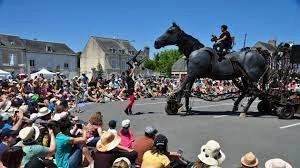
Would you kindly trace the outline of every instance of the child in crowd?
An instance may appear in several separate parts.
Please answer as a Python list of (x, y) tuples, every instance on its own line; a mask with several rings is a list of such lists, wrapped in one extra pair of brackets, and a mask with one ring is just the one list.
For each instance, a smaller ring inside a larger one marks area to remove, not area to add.
[(116, 121), (114, 120), (110, 120), (112, 121), (109, 121), (108, 125), (109, 127), (108, 132), (110, 132), (114, 134), (115, 135), (117, 135), (116, 125)]

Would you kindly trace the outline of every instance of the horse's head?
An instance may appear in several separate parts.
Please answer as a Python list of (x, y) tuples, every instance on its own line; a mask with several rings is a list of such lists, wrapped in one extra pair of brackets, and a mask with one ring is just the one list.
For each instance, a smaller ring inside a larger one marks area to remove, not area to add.
[(177, 24), (173, 22), (172, 26), (167, 29), (167, 31), (155, 40), (154, 47), (157, 49), (159, 49), (166, 46), (171, 45), (176, 45), (181, 36), (183, 32)]

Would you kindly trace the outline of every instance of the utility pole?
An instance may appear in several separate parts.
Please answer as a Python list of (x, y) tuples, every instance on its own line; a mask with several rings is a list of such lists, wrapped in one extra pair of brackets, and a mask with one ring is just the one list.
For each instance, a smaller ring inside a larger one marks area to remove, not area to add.
[(246, 46), (247, 34), (246, 35), (245, 33), (244, 38), (243, 48), (247, 47)]

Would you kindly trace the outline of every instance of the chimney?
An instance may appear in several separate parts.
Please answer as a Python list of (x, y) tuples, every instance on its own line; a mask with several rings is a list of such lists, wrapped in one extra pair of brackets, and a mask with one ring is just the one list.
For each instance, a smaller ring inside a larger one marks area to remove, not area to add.
[(143, 51), (146, 57), (149, 58), (150, 50), (151, 49), (147, 46), (145, 46), (144, 49), (144, 51)]
[(275, 49), (276, 47), (276, 40), (269, 40), (268, 43), (269, 44), (273, 46)]

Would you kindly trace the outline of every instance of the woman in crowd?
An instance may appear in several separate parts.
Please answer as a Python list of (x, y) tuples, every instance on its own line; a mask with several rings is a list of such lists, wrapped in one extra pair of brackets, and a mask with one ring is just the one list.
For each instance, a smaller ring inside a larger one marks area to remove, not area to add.
[(14, 147), (10, 147), (4, 151), (3, 156), (1, 158), (0, 168), (20, 168), (21, 166), (21, 162), (24, 156), (26, 155), (23, 150), (22, 147), (18, 146), (12, 146)]
[(141, 168), (147, 168), (150, 166), (154, 168), (169, 168), (170, 166), (170, 161), (168, 157), (167, 158), (168, 150), (168, 140), (166, 136), (160, 134), (158, 135), (157, 135), (154, 141), (154, 145), (153, 148), (145, 153), (144, 154)]

